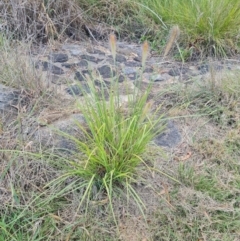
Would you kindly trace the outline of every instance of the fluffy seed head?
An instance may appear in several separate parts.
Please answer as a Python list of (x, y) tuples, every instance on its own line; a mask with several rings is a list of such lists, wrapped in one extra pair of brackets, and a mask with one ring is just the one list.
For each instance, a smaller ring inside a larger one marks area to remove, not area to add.
[(162, 56), (166, 57), (174, 44), (177, 40), (180, 34), (180, 30), (178, 26), (179, 25), (176, 25), (171, 28), (169, 37), (164, 53), (164, 55)]
[(109, 43), (111, 51), (114, 61), (115, 63), (116, 55), (116, 38), (115, 34), (111, 33), (109, 37)]
[(144, 41), (143, 45), (142, 46), (142, 65), (144, 68), (145, 65), (149, 50), (149, 45), (147, 41)]

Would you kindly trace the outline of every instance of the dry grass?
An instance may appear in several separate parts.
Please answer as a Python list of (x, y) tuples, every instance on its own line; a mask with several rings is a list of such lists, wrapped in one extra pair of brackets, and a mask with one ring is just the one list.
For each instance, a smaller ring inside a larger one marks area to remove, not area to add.
[(0, 5), (0, 9), (1, 29), (10, 37), (21, 39), (25, 41), (42, 42), (46, 42), (50, 39), (55, 39), (62, 40), (68, 37), (77, 40), (83, 40), (89, 37), (95, 40), (107, 39), (110, 32), (114, 32), (122, 39), (133, 39), (138, 40), (141, 36), (153, 33), (156, 25), (148, 18), (140, 14), (140, 8), (133, 2), (126, 0), (111, 1), (107, 0), (99, 1), (94, 0), (90, 1), (82, 0), (58, 1), (50, 0), (45, 1), (37, 0), (32, 1), (30, 0), (24, 1), (20, 0), (10, 1), (4, 0)]
[(36, 40), (39, 38), (45, 41), (51, 38), (57, 38), (61, 37), (63, 33), (67, 30), (69, 35), (71, 35), (71, 29), (74, 34), (81, 29), (82, 25), (84, 22), (83, 14), (76, 1), (42, 1), (38, 0), (34, 1), (25, 1), (17, 0), (15, 1), (3, 1), (0, 7), (0, 12), (2, 24), (4, 28), (6, 33), (10, 36), (22, 38), (28, 41), (31, 40)]

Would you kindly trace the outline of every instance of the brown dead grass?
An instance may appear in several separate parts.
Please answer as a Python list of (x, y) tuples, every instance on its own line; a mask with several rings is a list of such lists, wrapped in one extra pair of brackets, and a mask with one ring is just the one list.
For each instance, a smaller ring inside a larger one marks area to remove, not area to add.
[(20, 0), (12, 1), (4, 0), (0, 7), (0, 13), (2, 21), (4, 28), (9, 35), (13, 35), (14, 37), (23, 38), (27, 40), (36, 40), (39, 38), (45, 41), (51, 38), (60, 38), (67, 30), (69, 35), (74, 34), (81, 29), (84, 22), (84, 19), (82, 11), (76, 2), (77, 1), (43, 1), (39, 0), (29, 1), (31, 0), (24, 1)]
[(25, 0), (27, 1), (18, 0), (12, 1), (4, 0), (0, 5), (0, 26), (4, 33), (11, 37), (19, 39), (24, 39), (24, 41), (41, 42), (46, 42), (51, 39), (64, 40), (66, 37), (81, 41), (89, 37), (94, 40), (107, 39), (110, 32), (115, 32), (119, 38), (132, 39), (139, 40), (141, 36), (148, 34), (152, 35), (155, 31), (156, 24), (144, 15), (139, 15), (139, 6), (131, 1), (125, 0), (112, 1), (106, 0), (97, 1), (77, 0), (70, 0), (66, 1), (62, 0), (57, 1), (53, 0), (44, 1), (40, 0)]

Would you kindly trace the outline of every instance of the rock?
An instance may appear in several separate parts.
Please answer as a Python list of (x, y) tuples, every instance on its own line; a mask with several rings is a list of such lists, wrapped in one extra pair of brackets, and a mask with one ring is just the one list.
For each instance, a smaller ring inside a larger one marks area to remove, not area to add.
[(68, 94), (75, 96), (75, 95), (78, 96), (83, 96), (84, 92), (89, 93), (90, 93), (90, 91), (89, 86), (85, 84), (86, 85), (80, 85), (82, 86), (76, 85), (72, 85), (65, 89)]
[(81, 59), (96, 63), (100, 62), (102, 59), (100, 59), (94, 56), (88, 55), (84, 55), (86, 54), (82, 55), (81, 56), (80, 55)]
[(102, 66), (97, 69), (100, 75), (104, 78), (110, 78), (115, 76), (116, 74), (116, 72), (115, 71), (111, 69), (109, 65), (104, 65)]
[(199, 70), (201, 74), (206, 74), (209, 70), (209, 65), (207, 64), (203, 64), (199, 66), (198, 65), (198, 70)]
[(128, 61), (124, 64), (128, 67), (141, 67), (141, 63), (139, 62), (132, 61)]
[(144, 73), (152, 73), (153, 72), (153, 68), (152, 67), (148, 67), (144, 69)]
[(105, 88), (110, 86), (110, 83), (105, 81), (102, 81), (97, 79), (95, 80), (94, 81), (95, 86), (102, 88)]
[(95, 54), (104, 55), (106, 54), (102, 51), (98, 49), (92, 48), (87, 48), (87, 52), (91, 54)]
[(83, 52), (81, 50), (77, 49), (71, 49), (70, 52), (73, 56), (77, 56), (81, 54)]
[(78, 63), (64, 63), (63, 62), (62, 67), (71, 68), (77, 67)]
[(165, 79), (163, 75), (159, 74), (155, 75), (154, 74), (151, 78), (152, 81), (156, 82), (160, 82), (165, 81)]
[(136, 68), (130, 67), (125, 67), (123, 70), (123, 72), (125, 75), (136, 74), (137, 71)]
[(61, 62), (59, 63), (67, 62), (68, 60), (68, 55), (64, 53), (51, 53), (50, 55), (49, 53), (48, 59), (52, 61), (53, 62)]
[(118, 76), (118, 82), (121, 83), (125, 80), (125, 76), (121, 74), (121, 75)]
[[(121, 83), (126, 79), (124, 75), (120, 74), (121, 75), (113, 76), (115, 77), (111, 78), (110, 82), (112, 80), (116, 82)], [(106, 80), (105, 82), (107, 82)]]
[(61, 47), (65, 50), (67, 50), (72, 54), (70, 55), (77, 56), (83, 53), (84, 50), (81, 46), (72, 44), (65, 44)]
[(85, 76), (80, 72), (76, 72), (75, 75), (75, 79), (80, 81), (84, 81), (85, 80)]
[(168, 121), (166, 128), (166, 130), (155, 138), (154, 142), (159, 146), (167, 147), (172, 148), (179, 144), (182, 138), (181, 139), (181, 135), (177, 127), (175, 126), (173, 121)]
[(186, 74), (188, 70), (187, 68), (181, 68), (175, 67), (177, 68), (173, 68), (168, 71), (168, 74), (171, 76), (176, 76), (184, 74)]
[(85, 81), (86, 80), (85, 75), (85, 74), (89, 74), (89, 71), (88, 70), (84, 70), (80, 72), (78, 70), (75, 74), (75, 79), (81, 81)]
[(122, 63), (126, 62), (127, 58), (126, 60), (126, 57), (120, 54), (116, 54), (116, 62)]
[(88, 67), (88, 62), (86, 60), (82, 60), (76, 64), (78, 65), (76, 66), (83, 67)]
[(46, 61), (44, 61), (43, 63), (42, 61), (43, 71), (49, 71), (54, 74), (59, 75), (65, 74), (64, 73), (63, 69), (61, 69), (61, 68)]
[(62, 66), (68, 68), (83, 67), (88, 67), (88, 62), (85, 60), (81, 60), (80, 62), (74, 63), (63, 63)]
[(20, 91), (18, 91), (12, 88), (4, 86), (5, 85), (0, 84), (0, 114), (8, 113), (9, 112), (14, 113), (14, 111), (17, 115), (18, 109), (13, 107), (16, 106), (20, 100)]
[[(51, 124), (52, 125), (42, 127), (40, 128), (35, 128), (35, 133), (31, 136), (33, 136), (33, 141), (36, 141), (37, 144), (40, 141), (42, 147), (45, 148), (52, 148), (55, 152), (59, 153), (72, 154), (77, 151), (78, 151), (77, 143), (76, 143), (70, 139), (70, 136), (74, 137), (81, 140), (83, 136), (82, 129), (78, 126), (86, 126), (86, 122), (82, 114), (72, 114), (71, 116), (63, 120), (58, 120)], [(61, 134), (58, 130), (65, 133), (67, 134), (65, 135)], [(67, 135), (69, 135), (69, 138), (66, 136)]]
[(136, 80), (137, 76), (137, 73), (134, 73), (127, 75), (130, 80)]
[(139, 62), (141, 62), (142, 61), (140, 57), (138, 56), (136, 57), (134, 57), (133, 60)]
[(54, 149), (55, 151), (69, 155), (72, 155), (78, 151), (77, 143), (76, 143), (73, 141), (69, 139), (62, 137), (61, 139), (60, 137), (58, 141), (56, 141)]
[(198, 65), (198, 69), (202, 75), (207, 73), (212, 67), (215, 71), (219, 71), (223, 69), (223, 66), (214, 64), (203, 64), (199, 66)]

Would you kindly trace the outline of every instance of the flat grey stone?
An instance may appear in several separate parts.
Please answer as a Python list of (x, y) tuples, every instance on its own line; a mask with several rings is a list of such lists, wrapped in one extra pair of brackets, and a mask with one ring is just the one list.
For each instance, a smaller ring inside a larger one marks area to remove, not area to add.
[(48, 59), (55, 63), (56, 62), (61, 62), (59, 63), (67, 62), (68, 60), (68, 55), (64, 53), (51, 53), (50, 55), (49, 53)]
[(144, 73), (152, 73), (153, 72), (153, 68), (152, 67), (148, 67), (144, 69)]
[(209, 70), (209, 65), (207, 64), (203, 64), (199, 66), (198, 67), (197, 69), (200, 71), (201, 74), (206, 74)]
[(175, 67), (177, 68), (173, 68), (168, 71), (168, 74), (171, 76), (177, 76), (182, 74), (186, 74), (188, 70), (187, 68), (181, 68)]
[(167, 147), (172, 148), (176, 146), (176, 145), (180, 143), (182, 138), (180, 133), (177, 127), (175, 126), (173, 121), (168, 121), (166, 128), (166, 130), (155, 138), (154, 142), (159, 146)]
[(67, 68), (82, 67), (88, 67), (88, 62), (86, 60), (82, 60), (76, 63), (63, 63), (62, 66)]
[(163, 75), (159, 74), (155, 75), (154, 74), (151, 78), (152, 81), (157, 82), (161, 82), (166, 80), (166, 79)]
[(84, 51), (77, 49), (73, 49), (69, 50), (72, 56), (78, 56)]
[(84, 70), (80, 72), (78, 70), (75, 74), (75, 79), (81, 81), (85, 81), (85, 74), (88, 74), (90, 72), (88, 70)]
[[(121, 83), (127, 78), (123, 75), (121, 74), (113, 77), (113, 81), (120, 83)], [(105, 80), (105, 82), (106, 82), (106, 81)]]
[(141, 67), (141, 63), (139, 62), (132, 61), (128, 61), (124, 64), (128, 67)]
[(74, 143), (76, 142), (69, 140), (71, 139), (63, 138), (64, 137), (60, 138), (58, 139), (60, 140), (56, 141), (55, 146), (55, 151), (69, 155), (72, 155), (78, 151), (77, 143)]
[(85, 60), (96, 63), (100, 62), (102, 59), (100, 59), (94, 56), (88, 55), (87, 55), (83, 54), (85, 55), (80, 55), (81, 59), (84, 60)]
[(93, 54), (105, 55), (106, 54), (102, 51), (98, 49), (92, 48), (88, 48), (87, 51), (88, 53)]
[(110, 85), (110, 83), (105, 81), (102, 81), (97, 79), (95, 80), (94, 81), (95, 86), (103, 88), (109, 87)]
[(223, 69), (223, 66), (214, 64), (213, 65), (207, 64), (203, 64), (197, 67), (199, 68), (197, 68), (200, 72), (202, 74), (206, 74), (212, 67), (215, 71), (219, 71)]
[(116, 72), (109, 67), (111, 66), (105, 65), (102, 66), (97, 69), (100, 75), (104, 78), (110, 78), (114, 76), (115, 76)]
[(62, 66), (66, 68), (72, 68), (77, 67), (78, 63), (63, 63)]
[(139, 62), (141, 62), (141, 58), (138, 56), (136, 57), (134, 57), (133, 60)]
[(43, 71), (49, 71), (54, 74), (59, 75), (65, 74), (64, 73), (63, 69), (61, 69), (61, 68), (46, 61), (44, 61), (43, 63), (42, 61)]
[(55, 152), (59, 153), (74, 154), (74, 152), (78, 151), (77, 143), (76, 143), (69, 138), (62, 135), (57, 132), (56, 130), (59, 130), (65, 133), (78, 139), (79, 139), (83, 136), (81, 128), (79, 128), (79, 124), (81, 126), (86, 126), (86, 122), (82, 114), (74, 114), (64, 120), (57, 120), (56, 122), (52, 123), (52, 127), (53, 125), (55, 130), (54, 131), (51, 126), (45, 126), (41, 128), (34, 128), (34, 132), (32, 136), (33, 137), (33, 141), (39, 144), (39, 140), (43, 148), (50, 148)]
[(126, 57), (120, 54), (116, 54), (116, 62), (123, 63), (127, 61)]
[(0, 113), (11, 112), (16, 112), (17, 114), (17, 108), (14, 108), (13, 106), (18, 104), (18, 103), (20, 100), (20, 91), (18, 91), (12, 88), (4, 86), (5, 85), (0, 84)]
[(121, 83), (125, 80), (125, 76), (121, 74), (121, 75), (118, 76), (118, 82)]
[(81, 61), (76, 64), (80, 67), (88, 67), (88, 63), (87, 60), (79, 60)]
[(137, 73), (134, 73), (127, 75), (130, 80), (136, 80), (137, 76)]
[(68, 50), (70, 52), (72, 56), (77, 56), (83, 53), (83, 50), (81, 46), (79, 45), (69, 44), (65, 44), (61, 47), (65, 50)]
[(82, 86), (76, 85), (73, 85), (69, 86), (69, 87), (65, 89), (68, 94), (75, 96), (75, 95), (78, 96), (83, 96), (84, 92), (89, 93), (90, 93), (90, 89), (88, 85), (80, 85)]
[(125, 67), (123, 70), (123, 72), (125, 75), (136, 74), (137, 71), (136, 68), (130, 67)]

